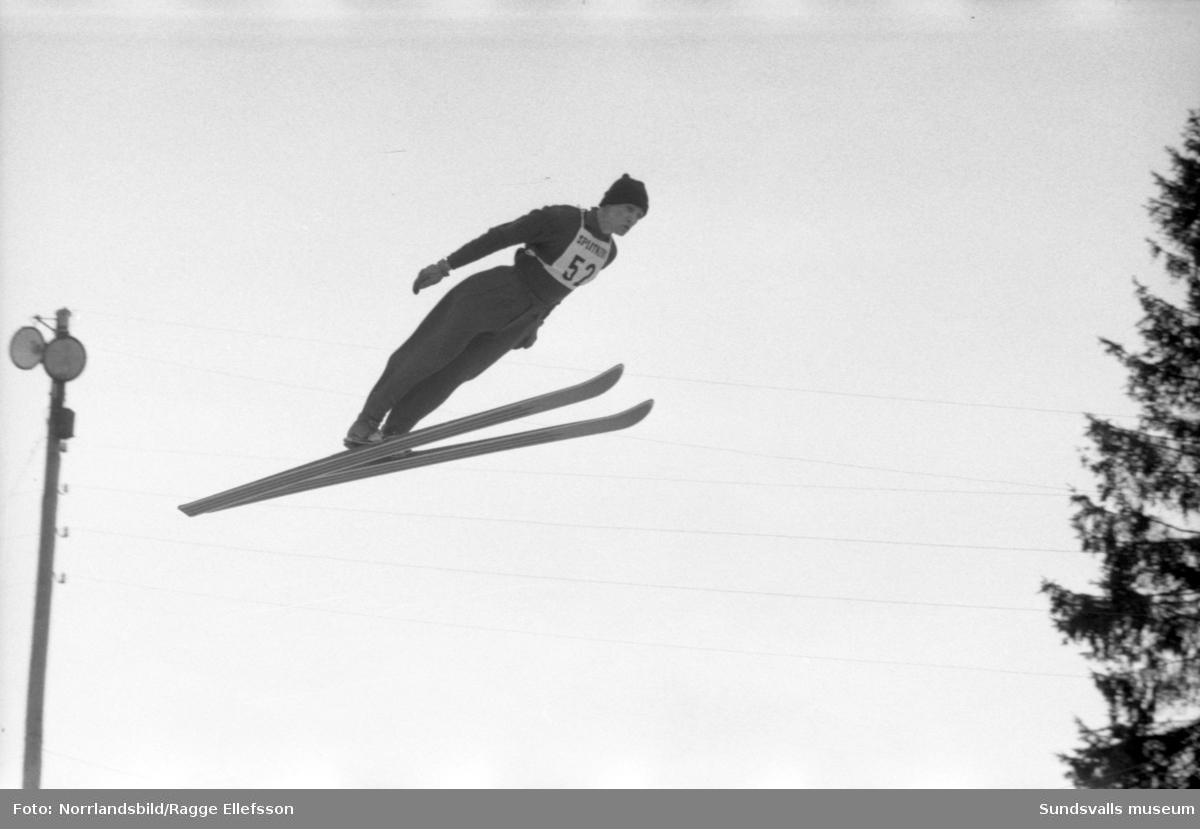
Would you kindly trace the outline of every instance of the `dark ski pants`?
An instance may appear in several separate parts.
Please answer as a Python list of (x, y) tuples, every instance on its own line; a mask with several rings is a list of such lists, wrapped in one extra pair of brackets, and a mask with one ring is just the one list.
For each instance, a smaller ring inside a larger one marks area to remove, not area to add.
[(501, 266), (470, 276), (451, 289), (389, 359), (382, 374), (369, 395), (360, 416), (379, 423), (387, 416), (383, 428), (388, 435), (409, 432), (418, 422), (445, 402), (460, 385), (478, 376), (534, 331), (552, 308), (527, 289), (512, 266)]

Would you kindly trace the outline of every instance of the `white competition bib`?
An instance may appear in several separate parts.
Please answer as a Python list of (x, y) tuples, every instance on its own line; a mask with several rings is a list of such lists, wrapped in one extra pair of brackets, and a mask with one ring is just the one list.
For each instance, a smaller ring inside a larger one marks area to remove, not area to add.
[(539, 258), (538, 260), (549, 274), (563, 285), (572, 290), (592, 280), (606, 264), (611, 250), (611, 242), (603, 241), (589, 232), (584, 226), (584, 214), (582, 209), (580, 227), (575, 238), (553, 264), (549, 264)]

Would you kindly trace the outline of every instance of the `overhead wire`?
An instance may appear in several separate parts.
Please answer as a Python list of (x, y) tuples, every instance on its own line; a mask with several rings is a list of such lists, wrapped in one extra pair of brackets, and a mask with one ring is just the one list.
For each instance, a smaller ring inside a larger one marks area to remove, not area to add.
[[(383, 567), (558, 582), (578, 583), (691, 592), (858, 603), (958, 609), (1048, 613), (1049, 608), (974, 604), (793, 593), (787, 592), (725, 588), (565, 576), (552, 576), (520, 572), (434, 565), (307, 553), (204, 542), (199, 542), (81, 527), (75, 527), (76, 531), (141, 540), (238, 552), (247, 552), (300, 560), (329, 561)], [(1104, 615), (1129, 616), (1124, 611)]]
[[(888, 401), (1045, 413), (1127, 418), (1136, 415), (1094, 413), (1086, 410), (971, 402), (941, 399), (840, 391), (728, 381), (635, 372), (630, 371), (625, 376), (738, 388), (831, 396), (837, 396)], [(385, 347), (315, 338), (301, 337), (235, 328), (220, 327), (116, 314), (104, 311), (89, 310), (88, 313), (120, 319), (226, 333), (234, 333), (265, 338), (307, 342), (368, 350), (387, 351)], [(577, 372), (591, 373), (591, 369), (553, 365), (514, 360), (513, 365)]]
[(46, 438), (43, 434), (36, 440), (20, 465), (17, 475), (12, 479), (6, 496), (6, 500), (11, 498), (16, 494), (18, 486), (20, 486), (29, 470), (33, 460), (39, 450), (45, 446)]
[[(698, 378), (630, 372), (629, 376), (633, 377), (758, 390), (777, 391), (829, 396), (833, 396), (916, 403), (1043, 413), (1081, 415), (1090, 414), (1084, 410), (1065, 409), (958, 401), (939, 399), (865, 393), (859, 393), (776, 385), (714, 380)], [(562, 369), (564, 367), (524, 362), (520, 365)], [(1100, 414), (1096, 416), (1124, 418), (1134, 416), (1125, 414)]]
[(816, 465), (823, 465), (887, 473), (968, 481), (973, 482), (1021, 486), (1065, 492), (1072, 492), (1071, 487), (1040, 484), (1024, 482), (915, 471), (831, 461), (800, 457), (757, 452), (726, 447), (687, 443), (635, 436), (623, 436), (630, 440), (733, 453), (747, 456), (796, 461)]
[(132, 321), (224, 333), (232, 333), (249, 335), (264, 338), (286, 340), (325, 345), (331, 345), (369, 350), (381, 350), (380, 347), (342, 341), (336, 341), (291, 335), (286, 335), (243, 329), (188, 323), (114, 313), (89, 309), (84, 309), (86, 313), (94, 314), (101, 316)]
[[(921, 489), (900, 487), (854, 486), (782, 482), (663, 477), (569, 472), (553, 470), (525, 470), (456, 464), (443, 467), (438, 471), (453, 474), (477, 474), (522, 475), (542, 477), (562, 477), (604, 480), (631, 481), (661, 484), (675, 483), (704, 485), (858, 492), (881, 492), (944, 495), (985, 495), (1062, 498), (1062, 491), (1037, 492), (1013, 490), (947, 489)], [(256, 456), (186, 450), (174, 450), (155, 447), (114, 446), (92, 445), (92, 449), (112, 449), (123, 453), (140, 451), (144, 452), (218, 457), (245, 460), (274, 460), (282, 462), (297, 462), (308, 458), (269, 456)], [(135, 494), (186, 497), (183, 493), (164, 493), (96, 486), (86, 488)]]
[(646, 533), (809, 541), (944, 549), (1017, 552), (1081, 554), (1079, 549), (1007, 546), (904, 541), (884, 539), (869, 539), (763, 532), (712, 530), (621, 525), (590, 524), (571, 522), (559, 522), (531, 519), (516, 519), (497, 517), (452, 515), (316, 505), (293, 506), (279, 504), (272, 506), (282, 509), (318, 510), (390, 515), (409, 518), (443, 519), (564, 528)]
[(883, 660), (803, 654), (781, 651), (754, 650), (603, 637), (595, 637), (571, 634), (423, 619), (304, 605), (297, 605), (154, 586), (147, 586), (113, 580), (83, 577), (87, 581), (116, 584), (122, 586), (223, 600), (281, 607), (304, 611), (455, 629), (502, 633), (596, 643), (668, 649), (742, 656), (757, 656), (893, 667), (910, 667), (1027, 676), (1079, 679), (1089, 679), (1090, 675), (1056, 672), (1028, 671), (999, 668), (897, 660)]
[(816, 600), (960, 609), (1030, 612), (1045, 613), (1047, 608), (931, 602), (790, 593), (789, 592), (718, 588), (565, 576), (552, 576), (506, 571), (419, 564), (386, 560), (304, 553), (201, 542), (191, 542), (159, 537), (114, 532), (76, 527), (78, 531), (143, 540), (239, 552), (257, 553), (302, 560), (329, 561), (395, 568), (562, 582), (569, 582), (676, 591)]
[(124, 775), (141, 779), (161, 784), (163, 781), (137, 773), (73, 756), (43, 747), (43, 751), (45, 754), (63, 758), (78, 763), (118, 773)]
[(397, 511), (309, 504), (298, 506), (279, 504), (261, 505), (276, 509), (296, 509), (309, 512), (314, 510), (428, 519), (510, 524), (532, 526), (624, 532), (685, 535), (715, 537), (729, 537), (860, 544), (941, 549), (1007, 552), (1050, 553), (1080, 555), (1084, 553), (1077, 549), (970, 544), (856, 538), (779, 533), (642, 526), (594, 524), (511, 518)]
[[(610, 436), (618, 439), (656, 443), (687, 448), (726, 452), (749, 456), (878, 472), (984, 483), (1031, 487), (1066, 493), (1073, 491), (1071, 487), (1040, 484), (1025, 482), (899, 469), (767, 453), (731, 448), (619, 434)], [(187, 368), (191, 368), (210, 373), (250, 380), (259, 383), (301, 389), (319, 391), (344, 396), (359, 397), (351, 393), (325, 388), (301, 385), (230, 372), (201, 368), (166, 360), (119, 352), (109, 352), (119, 355)], [(103, 352), (107, 349), (96, 349)]]
[(102, 347), (92, 346), (92, 350), (102, 353), (108, 353), (129, 358), (189, 369), (211, 374), (242, 379), (251, 380), (258, 384), (264, 384), (310, 391), (315, 391), (351, 397), (361, 397), (361, 395), (339, 390), (258, 377), (239, 373), (207, 368), (145, 355), (128, 353)]

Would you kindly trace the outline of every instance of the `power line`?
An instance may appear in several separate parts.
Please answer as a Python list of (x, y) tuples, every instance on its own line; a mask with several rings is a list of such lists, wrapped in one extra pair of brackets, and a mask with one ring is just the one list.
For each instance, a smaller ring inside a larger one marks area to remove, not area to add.
[(44, 753), (76, 762), (82, 764), (153, 782), (162, 784), (161, 780), (125, 770), (102, 764), (47, 749), (43, 749)]
[[(744, 481), (602, 474), (475, 467), (456, 464), (444, 467), (440, 471), (454, 473), (543, 476), (643, 482), (659, 484), (681, 483), (686, 484), (861, 492), (880, 492), (918, 494), (985, 495), (1040, 497), (1063, 497), (1061, 492), (1044, 492), (950, 489), (917, 489), (898, 487), (877, 487)], [(98, 447), (89, 448), (111, 448), (122, 452), (139, 451), (248, 459), (261, 459), (294, 462), (296, 458), (236, 455), (232, 454), (159, 449), (147, 447)], [(167, 493), (99, 486), (77, 485), (84, 489), (163, 497), (190, 497), (181, 493)]]
[(891, 492), (921, 494), (1007, 495), (1046, 497), (1062, 497), (1061, 492), (1041, 492), (951, 489), (917, 489), (898, 487), (875, 487), (773, 482), (740, 481), (642, 476), (606, 475), (590, 473), (579, 473), (506, 469), (496, 470), (471, 467), (455, 467), (454, 471), (496, 472), (502, 474), (543, 475), (569, 477), (607, 479), (661, 483), (686, 483), (719, 485), (808, 489), (866, 492)]
[[(628, 435), (610, 435), (617, 439), (647, 442), (684, 448), (724, 452), (769, 459), (848, 468), (864, 471), (869, 471), (981, 483), (1027, 487), (1052, 491), (1045, 494), (1063, 494), (1076, 492), (1070, 487), (995, 479), (879, 467), (768, 453), (717, 446), (694, 444)], [(252, 456), (144, 447), (107, 447), (128, 451), (156, 452), (239, 458), (284, 459), (277, 456)], [(243, 375), (230, 375), (253, 379)], [(901, 491), (921, 491), (917, 490), (896, 490)]]
[(758, 656), (892, 667), (911, 667), (1014, 675), (1082, 679), (1090, 679), (1089, 675), (1031, 671), (935, 663), (823, 656), (777, 651), (751, 650), (648, 641), (598, 637), (439, 621), (302, 605), (298, 605), (189, 591), (95, 578), (84, 576), (84, 580), (150, 590), (313, 612), (456, 629), (501, 633), (595, 643), (668, 649), (745, 656)]
[(364, 395), (336, 390), (256, 377), (248, 375), (202, 367), (148, 356), (117, 351), (101, 347), (91, 347), (94, 351), (184, 368), (201, 372), (240, 379), (251, 380), (258, 383), (311, 391), (315, 391), (357, 398)]
[[(997, 404), (866, 393), (845, 392), (819, 389), (728, 381), (633, 372), (627, 372), (626, 376), (632, 377), (738, 388), (889, 401), (976, 408), (1058, 414), (1083, 415), (1091, 414), (1098, 417), (1133, 418), (1137, 415), (1102, 413), (1091, 413), (1084, 410)], [(391, 349), (363, 344), (277, 334), (241, 329), (210, 326), (122, 315), (99, 311), (90, 311), (89, 313), (120, 319), (226, 333), (235, 333), (264, 338), (306, 342), (376, 351), (387, 351)], [(589, 369), (518, 361), (512, 361), (510, 365), (565, 371), (595, 373)]]
[(286, 558), (320, 560), (408, 569), (562, 582), (708, 593), (800, 599), (961, 609), (1010, 611), (1047, 613), (1046, 608), (964, 604), (814, 595), (782, 592), (701, 587), (653, 583), (560, 576), (549, 576), (515, 572), (416, 564), (335, 556), (320, 554), (310, 554), (198, 542), (85, 529), (84, 532), (232, 551), (269, 554)]
[[(734, 453), (753, 457), (856, 469), (866, 471), (992, 484), (1028, 487), (1050, 491), (1045, 493), (991, 493), (996, 494), (1035, 494), (1056, 495), (1071, 494), (1078, 491), (1071, 487), (965, 476), (854, 464), (792, 456), (757, 452), (726, 447), (686, 443), (625, 435), (613, 435), (616, 439), (642, 441), (685, 448)], [(123, 447), (112, 446), (96, 448), (111, 448), (127, 451), (155, 452), (250, 459), (295, 460), (274, 456), (254, 456), (145, 447)], [(778, 486), (791, 486), (801, 488), (856, 489), (917, 492), (980, 492), (969, 490), (915, 490), (898, 488), (846, 487), (788, 484), (778, 484)], [(648, 478), (646, 480), (681, 481), (707, 483), (688, 479), (664, 479)], [(520, 474), (571, 474), (567, 473), (551, 473), (528, 472)], [(765, 486), (773, 486), (777, 484), (755, 484)], [(596, 475), (595, 477), (617, 477)]]
[[(297, 509), (305, 511), (319, 510), (395, 516), (396, 517), (512, 524), (561, 528), (688, 535), (810, 541), (946, 549), (965, 549), (986, 551), (1082, 554), (1080, 550), (1072, 549), (995, 546), (853, 538), (739, 531), (708, 530), (553, 522), (533, 519), (517, 519), (408, 512), (314, 505), (297, 506), (278, 504), (262, 505), (274, 509)], [(91, 530), (100, 534), (109, 531)]]
[(379, 347), (341, 341), (334, 341), (290, 335), (285, 335), (225, 327), (212, 326), (117, 314), (100, 311), (91, 310), (85, 312), (101, 316), (125, 320), (216, 332), (244, 334), (264, 338), (306, 342), (310, 343), (381, 351), (386, 349)]
[[(1021, 486), (1052, 490), (1066, 493), (1073, 491), (1069, 487), (1038, 484), (1024, 482), (898, 469), (750, 451), (725, 447), (694, 444), (628, 435), (615, 435), (616, 439), (648, 442), (680, 447), (733, 453), (748, 456), (784, 460), (869, 471), (966, 481), (970, 482)], [(354, 397), (361, 397), (352, 393), (329, 389), (260, 378), (247, 375), (199, 367), (161, 359), (100, 348), (95, 350), (136, 359), (140, 359), (225, 376), (249, 380), (259, 383)]]
[(623, 439), (684, 447), (726, 452), (756, 457), (796, 461), (806, 463), (888, 473), (996, 484), (1014, 485), (1067, 492), (1072, 492), (1071, 488), (1065, 487), (995, 479), (979, 478), (938, 473), (932, 473), (821, 460), (785, 455), (780, 455), (723, 447), (678, 442), (627, 435)]
[[(1086, 411), (1001, 404), (994, 404), (938, 399), (864, 393), (855, 393), (796, 387), (748, 383), (630, 372), (628, 376), (633, 377), (758, 390), (778, 391), (819, 395), (871, 399), (877, 400), (1005, 410), (1077, 415), (1089, 414)], [(563, 369), (564, 367), (522, 362), (518, 364), (534, 367)], [(1103, 417), (1134, 417), (1134, 415), (1099, 414)], [(582, 371), (582, 369), (566, 369), (565, 370)]]
[(401, 517), (502, 523), (563, 528), (690, 535), (831, 542), (895, 546), (996, 551), (1082, 554), (1080, 550), (1072, 550), (1057, 548), (1013, 547), (1005, 546), (959, 544), (818, 536), (781, 533), (768, 533), (740, 531), (706, 530), (633, 526), (587, 524), (538, 520), (435, 514), (314, 505), (296, 506), (273, 504), (273, 508), (283, 509), (320, 510), (389, 515)]
[(6, 497), (11, 499), (17, 492), (17, 488), (21, 483), (28, 472), (34, 458), (43, 446), (46, 439), (45, 436), (39, 436), (26, 456), (21, 464), (17, 475), (13, 478), (8, 492)]

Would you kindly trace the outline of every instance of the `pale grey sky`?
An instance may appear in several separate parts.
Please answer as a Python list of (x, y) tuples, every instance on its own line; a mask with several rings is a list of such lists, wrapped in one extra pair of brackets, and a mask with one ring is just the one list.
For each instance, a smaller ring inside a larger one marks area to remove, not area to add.
[[(40, 4), (0, 3), (0, 317), (5, 335), (65, 305), (90, 361), (67, 395), (78, 421), (63, 467), (57, 559), (43, 777), (45, 787), (1052, 787), (1066, 785), (1056, 755), (1076, 745), (1073, 717), (1103, 723), (1086, 662), (1054, 633), (1037, 588), (1044, 577), (1081, 587), (1097, 574), (1071, 532), (1068, 489), (1092, 484), (1078, 459), (1087, 412), (1132, 414), (1119, 367), (1100, 351), (1098, 336), (1133, 342), (1132, 277), (1167, 291), (1145, 248), (1151, 180), (1200, 97), (1200, 6), (1190, 2), (922, 3), (650, 3), (290, 4)], [(631, 432), (497, 455), (187, 519), (176, 505), (334, 451), (386, 358), (451, 283), (412, 296), (415, 272), (491, 226), (548, 203), (591, 206), (622, 172), (646, 181), (652, 206), (610, 270), (554, 311), (534, 349), (514, 353), (447, 402), (445, 418), (535, 395), (622, 362), (628, 375), (606, 396), (531, 425), (614, 411), (653, 397), (655, 412)], [(0, 783), (19, 785), (48, 378), (10, 366), (2, 372)]]

